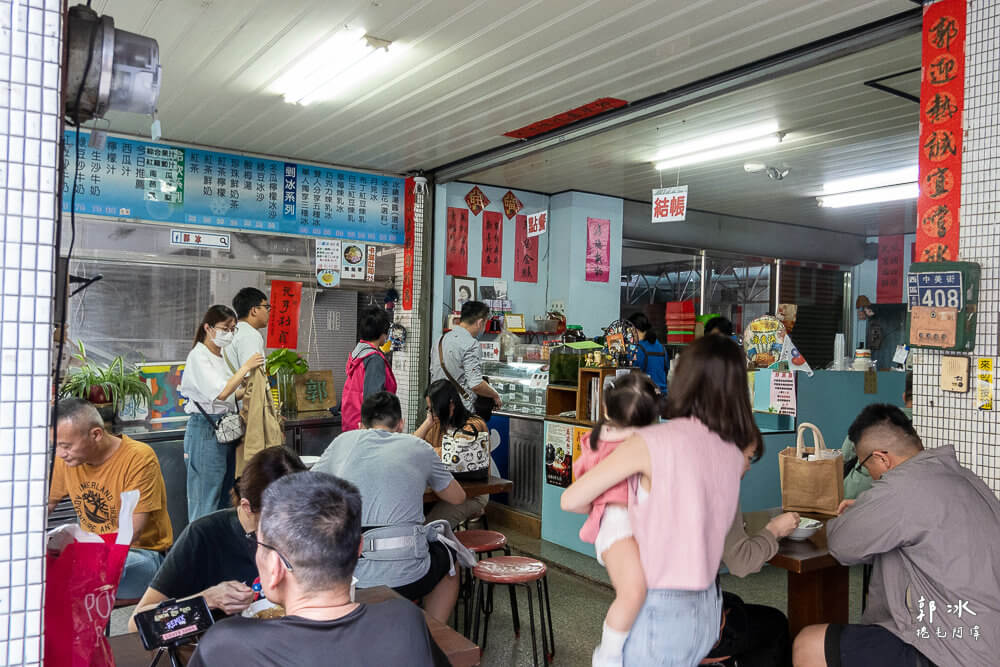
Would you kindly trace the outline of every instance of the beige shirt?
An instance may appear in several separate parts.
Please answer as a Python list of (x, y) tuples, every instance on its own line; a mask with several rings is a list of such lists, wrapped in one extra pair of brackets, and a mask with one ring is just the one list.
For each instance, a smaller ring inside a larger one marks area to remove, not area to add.
[(741, 578), (760, 571), (765, 563), (773, 557), (778, 551), (778, 541), (770, 531), (762, 528), (754, 537), (749, 537), (746, 532), (742, 511), (738, 505), (734, 521), (725, 538), (723, 557), (723, 562), (732, 574)]

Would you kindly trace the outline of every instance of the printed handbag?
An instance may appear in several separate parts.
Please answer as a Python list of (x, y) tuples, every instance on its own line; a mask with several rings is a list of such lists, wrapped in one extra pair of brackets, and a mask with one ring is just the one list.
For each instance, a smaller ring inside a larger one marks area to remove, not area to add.
[(244, 426), (243, 421), (238, 413), (230, 413), (222, 416), (217, 420), (210, 416), (197, 401), (193, 401), (196, 406), (214, 428), (214, 432), (217, 440), (220, 445), (228, 445), (237, 443), (244, 436)]
[(441, 452), (441, 460), (456, 479), (463, 480), (485, 479), (489, 478), (490, 460), (490, 434), (488, 430), (474, 430), (468, 425), (462, 429), (447, 433), (442, 436)]

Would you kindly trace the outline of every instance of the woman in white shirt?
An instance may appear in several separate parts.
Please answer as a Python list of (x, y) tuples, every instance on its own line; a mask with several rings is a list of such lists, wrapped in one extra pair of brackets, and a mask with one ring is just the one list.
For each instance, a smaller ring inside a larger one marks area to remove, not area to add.
[(186, 398), (185, 411), (189, 416), (184, 438), (189, 522), (227, 506), (235, 474), (235, 444), (220, 445), (215, 436), (214, 423), (205, 418), (197, 404), (216, 421), (226, 414), (236, 412), (236, 401), (243, 397), (244, 390), (241, 385), (246, 375), (252, 370), (264, 364), (263, 354), (254, 354), (234, 373), (223, 358), (221, 350), (232, 342), (236, 326), (236, 314), (226, 305), (214, 305), (209, 308), (197, 330), (194, 345), (187, 357), (179, 389)]

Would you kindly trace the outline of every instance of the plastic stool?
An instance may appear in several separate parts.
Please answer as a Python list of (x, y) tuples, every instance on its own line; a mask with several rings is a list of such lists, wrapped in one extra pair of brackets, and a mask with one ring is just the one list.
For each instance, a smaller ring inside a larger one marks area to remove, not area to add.
[[(482, 559), (483, 555), (490, 556), (493, 552), (502, 550), (506, 556), (510, 556), (510, 549), (505, 535), (496, 531), (486, 530), (465, 530), (456, 533), (456, 537), (461, 544), (477, 555), (477, 558)], [(471, 606), (473, 594), (473, 587), (471, 574), (463, 571), (460, 592), (460, 596), (463, 602), (463, 610), (465, 622), (463, 634), (469, 638), (471, 623)], [(512, 611), (515, 621), (515, 630), (519, 633), (519, 623), (516, 611), (516, 600), (512, 600)], [(458, 621), (456, 608), (455, 629), (458, 630)], [(488, 613), (492, 613), (491, 606)]]
[[(547, 566), (541, 561), (527, 557), (511, 556), (501, 556), (481, 560), (472, 571), (473, 575), (477, 580), (476, 586), (475, 619), (472, 640), (478, 644), (480, 610), (484, 613), (484, 625), (481, 651), (485, 651), (488, 635), (489, 616), (492, 609), (493, 590), (496, 584), (506, 585), (510, 594), (516, 634), (519, 626), (514, 595), (515, 586), (523, 586), (527, 591), (534, 666), (539, 667), (536, 636), (534, 621), (534, 609), (530, 584), (534, 582), (537, 591), (544, 660), (550, 663), (555, 653), (554, 638), (547, 580)], [(481, 604), (484, 597), (483, 585), (486, 585), (485, 602)]]

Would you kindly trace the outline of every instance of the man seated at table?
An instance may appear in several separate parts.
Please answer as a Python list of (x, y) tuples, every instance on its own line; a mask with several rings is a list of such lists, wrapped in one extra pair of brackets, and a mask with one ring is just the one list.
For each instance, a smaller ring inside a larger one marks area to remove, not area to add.
[(365, 534), (365, 548), (355, 574), (361, 588), (383, 585), (394, 588), (399, 594), (411, 600), (422, 599), (427, 613), (446, 624), (457, 598), (458, 578), (453, 555), (441, 542), (434, 540), (424, 526), (423, 495), (428, 486), (441, 500), (458, 505), (466, 500), (465, 492), (428, 444), (419, 438), (402, 432), (404, 427), (399, 400), (393, 393), (380, 392), (365, 399), (361, 408), (362, 429), (341, 434), (331, 444), (312, 469), (344, 478), (359, 487), (363, 498), (362, 523)]
[(71, 500), (82, 528), (97, 535), (117, 532), (122, 491), (139, 490), (140, 496), (132, 517), (134, 535), (116, 595), (120, 599), (137, 599), (144, 593), (173, 541), (172, 529), (167, 509), (166, 493), (158, 459), (152, 448), (125, 435), (119, 438), (105, 431), (103, 420), (94, 405), (84, 399), (68, 398), (60, 401), (57, 406), (56, 456), (53, 464), (48, 506), (50, 513), (67, 494)]
[(361, 549), (361, 498), (356, 486), (325, 473), (301, 472), (280, 478), (265, 489), (256, 540), (255, 557), (263, 593), (268, 600), (284, 608), (285, 617), (265, 620), (235, 617), (220, 621), (205, 634), (188, 664), (193, 667), (227, 665), (246, 667), (281, 665), (288, 667), (334, 664), (353, 665), (448, 665), (446, 658), (431, 638), (424, 617), (417, 607), (401, 598), (374, 604), (361, 604), (350, 601), (351, 578)]
[(795, 641), (792, 658), (797, 666), (930, 665), (994, 665), (1000, 652), (1000, 511), (1000, 501), (980, 478), (958, 462), (952, 445), (926, 450), (908, 418), (896, 406), (877, 404), (866, 407), (849, 429), (861, 462), (873, 478), (872, 488), (841, 504), (841, 516), (827, 523), (829, 552), (843, 564), (873, 563), (868, 605), (860, 625), (815, 625), (804, 628)]

